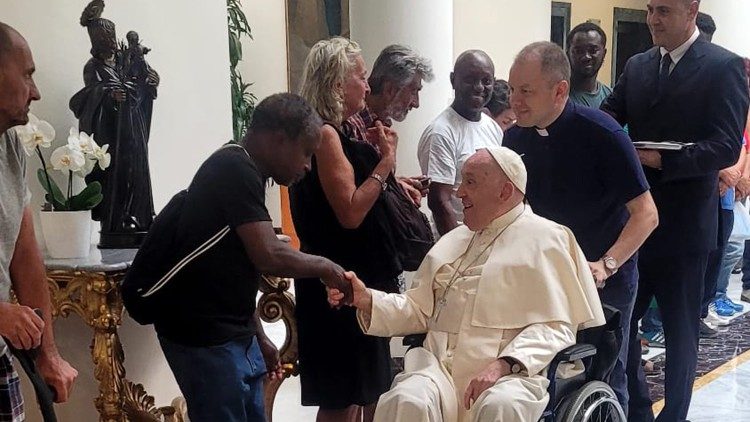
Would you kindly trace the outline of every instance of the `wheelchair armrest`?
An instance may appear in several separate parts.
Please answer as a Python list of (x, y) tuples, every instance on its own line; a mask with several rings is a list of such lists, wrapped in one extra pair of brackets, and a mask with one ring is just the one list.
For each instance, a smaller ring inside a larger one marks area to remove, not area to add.
[(595, 355), (597, 351), (596, 347), (590, 344), (580, 343), (569, 347), (558, 353), (558, 354), (554, 359), (560, 362), (571, 362), (577, 360), (586, 358)]
[[(548, 368), (547, 377), (549, 382), (548, 391), (550, 396), (547, 407), (544, 411), (548, 418), (554, 414), (554, 407), (558, 404), (557, 397), (557, 369), (561, 363), (570, 362), (590, 357), (596, 355), (597, 351), (596, 347), (590, 344), (584, 343), (578, 343), (567, 348), (558, 353), (553, 359)], [(564, 394), (564, 390), (559, 392)]]

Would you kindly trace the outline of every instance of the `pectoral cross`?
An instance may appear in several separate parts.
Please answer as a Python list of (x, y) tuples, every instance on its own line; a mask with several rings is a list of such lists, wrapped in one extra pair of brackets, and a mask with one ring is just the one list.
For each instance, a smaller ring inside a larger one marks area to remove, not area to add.
[(435, 322), (437, 322), (443, 309), (447, 304), (447, 297), (446, 299), (447, 289), (445, 294), (436, 301), (436, 303)]

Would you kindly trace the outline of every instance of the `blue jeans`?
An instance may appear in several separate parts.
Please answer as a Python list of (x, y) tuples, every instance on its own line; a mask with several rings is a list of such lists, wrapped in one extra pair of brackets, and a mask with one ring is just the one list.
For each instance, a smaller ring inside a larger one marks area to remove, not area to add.
[(719, 211), (717, 248), (709, 253), (706, 271), (704, 277), (701, 313), (699, 317), (703, 318), (707, 317), (710, 304), (714, 301), (716, 295), (718, 279), (727, 245), (733, 226), (734, 215), (732, 210), (725, 210), (720, 207)]
[(660, 312), (658, 307), (649, 307), (641, 320), (641, 330), (644, 333), (654, 333), (663, 330), (663, 324), (662, 324)]
[(717, 280), (716, 297), (718, 299), (726, 296), (728, 285), (732, 270), (740, 259), (742, 258), (745, 247), (745, 241), (732, 241), (730, 240), (727, 245)]
[(264, 377), (266, 369), (264, 360), (255, 336), (246, 339), (236, 340), (217, 346), (199, 347), (183, 346), (159, 336), (161, 347), (187, 403), (189, 419), (193, 422), (265, 422), (264, 397)]

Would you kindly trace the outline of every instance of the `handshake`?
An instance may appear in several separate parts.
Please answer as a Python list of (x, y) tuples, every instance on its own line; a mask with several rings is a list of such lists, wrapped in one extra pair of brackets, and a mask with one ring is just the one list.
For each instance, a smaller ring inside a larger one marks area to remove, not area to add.
[(341, 267), (337, 266), (330, 277), (321, 278), (326, 287), (329, 304), (333, 307), (339, 307), (343, 305), (353, 306), (359, 308), (366, 306), (371, 300), (371, 294), (362, 281), (358, 278), (354, 272), (344, 271)]

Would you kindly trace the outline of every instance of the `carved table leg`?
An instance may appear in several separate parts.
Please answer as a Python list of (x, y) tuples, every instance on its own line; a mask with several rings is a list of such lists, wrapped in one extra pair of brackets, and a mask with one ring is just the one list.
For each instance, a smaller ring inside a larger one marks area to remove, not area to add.
[(273, 323), (281, 320), (284, 324), (286, 331), (286, 337), (283, 345), (279, 348), (280, 360), (284, 368), (284, 377), (271, 381), (266, 379), (264, 397), (267, 421), (272, 422), (272, 416), (276, 393), (285, 379), (289, 377), (298, 375), (298, 347), (296, 322), (294, 318), (295, 298), (288, 290), (292, 283), (291, 279), (263, 276), (259, 288), (263, 294), (258, 303), (258, 311), (262, 320), (268, 323)]
[(99, 383), (100, 394), (95, 400), (95, 404), (100, 414), (100, 422), (118, 422), (125, 421), (123, 410), (124, 400), (122, 390), (125, 375), (124, 362), (124, 355), (118, 332), (118, 327), (121, 323), (123, 308), (122, 302), (117, 291), (121, 277), (109, 277), (101, 276), (93, 279), (87, 286), (84, 295), (88, 296), (84, 302), (89, 317), (87, 321), (94, 330), (94, 337), (91, 348), (92, 356), (95, 367), (95, 377)]
[(121, 382), (124, 377), (123, 357), (122, 348), (117, 332), (100, 328), (95, 328), (94, 338), (92, 342), (92, 356), (95, 367), (95, 376), (99, 384), (100, 395), (95, 400), (95, 404), (100, 414), (100, 422), (120, 422), (125, 420), (122, 412), (123, 406), (123, 398), (121, 392)]

